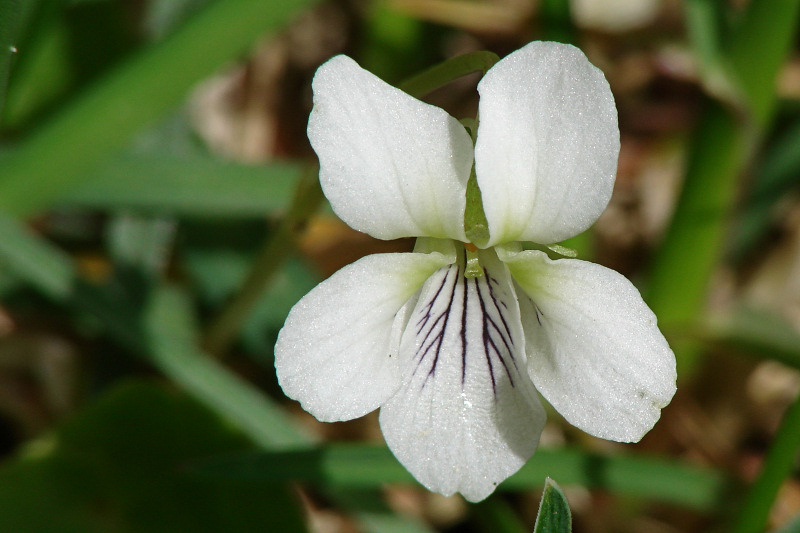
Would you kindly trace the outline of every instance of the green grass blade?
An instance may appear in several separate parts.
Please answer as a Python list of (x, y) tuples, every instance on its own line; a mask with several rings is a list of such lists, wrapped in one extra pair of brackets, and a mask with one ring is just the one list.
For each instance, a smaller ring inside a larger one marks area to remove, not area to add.
[(736, 80), (746, 96), (748, 108), (757, 124), (762, 127), (768, 123), (772, 116), (775, 100), (775, 88), (779, 70), (787, 58), (797, 29), (800, 4), (800, 0), (753, 0), (748, 5), (739, 25), (735, 28), (726, 47), (726, 54), (732, 68), (736, 74)]
[(134, 133), (153, 123), (175, 107), (195, 83), (227, 62), (235, 59), (263, 33), (277, 29), (302, 8), (311, 4), (312, 0), (289, 0), (270, 2), (259, 0), (229, 0), (210, 4), (161, 43), (143, 51), (109, 74), (14, 150), (5, 160), (3, 176), (0, 180), (0, 207), (17, 216), (24, 216), (49, 205), (83, 180), (101, 159), (124, 146)]
[(739, 510), (738, 517), (732, 529), (733, 533), (757, 533), (764, 531), (769, 514), (781, 485), (793, 471), (800, 445), (800, 397), (789, 408), (767, 454), (758, 478), (751, 488), (747, 498)]
[(16, 43), (20, 30), (20, 23), (23, 12), (23, 0), (0, 0), (0, 117), (2, 115), (13, 56), (17, 52)]
[[(540, 488), (548, 475), (556, 477), (564, 484), (575, 483), (619, 494), (663, 501), (706, 512), (715, 511), (731, 482), (718, 472), (684, 465), (676, 462), (635, 456), (603, 456), (570, 449), (556, 450), (538, 450), (523, 468), (500, 485), (501, 490), (528, 490)], [(244, 454), (217, 458), (197, 467), (198, 475), (243, 478), (271, 483), (282, 482), (291, 479), (351, 488), (374, 488), (386, 483), (413, 483), (413, 477), (392, 455), (388, 448), (382, 446), (341, 444), (314, 449), (273, 453)]]
[(692, 370), (695, 362), (696, 347), (691, 340), (680, 336), (683, 331), (690, 330), (705, 304), (707, 282), (721, 255), (728, 218), (735, 198), (737, 178), (748, 150), (746, 134), (735, 117), (718, 103), (710, 101), (694, 137), (686, 173), (685, 183), (674, 214), (672, 223), (653, 261), (647, 300), (676, 353), (679, 376)]
[(273, 163), (257, 166), (223, 161), (209, 157), (159, 154), (126, 154), (114, 158), (82, 185), (66, 195), (61, 203), (65, 205), (105, 210), (112, 209), (134, 209), (147, 212), (162, 212), (193, 216), (263, 217), (288, 205), (301, 172), (301, 165), (290, 163)]
[(250, 385), (234, 375), (219, 363), (196, 349), (197, 334), (189, 301), (185, 294), (173, 287), (160, 287), (155, 290), (146, 313), (145, 329), (150, 339), (151, 358), (163, 373), (179, 383), (194, 396), (226, 418), (232, 421), (257, 443), (266, 448), (277, 448), (306, 445), (313, 441), (310, 435), (301, 431), (283, 411), (265, 400), (264, 396)]
[(795, 328), (781, 317), (750, 309), (741, 309), (734, 312), (721, 323), (713, 324), (705, 338), (711, 345), (761, 359), (772, 359), (800, 370), (800, 335)]
[(69, 256), (56, 247), (43, 240), (22, 224), (0, 211), (0, 262), (5, 270), (37, 287), (45, 295), (55, 300), (62, 300), (70, 297), (74, 289), (77, 271)]
[(471, 507), (471, 513), (474, 521), (479, 529), (485, 533), (528, 533), (529, 530), (523, 525), (520, 519), (508, 503), (496, 495), (494, 495), (472, 506)]

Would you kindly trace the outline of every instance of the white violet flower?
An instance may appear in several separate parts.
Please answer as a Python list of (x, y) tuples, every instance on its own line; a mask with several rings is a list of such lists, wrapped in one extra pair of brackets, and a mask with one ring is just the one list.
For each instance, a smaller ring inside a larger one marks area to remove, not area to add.
[[(422, 102), (385, 83), (345, 56), (334, 57), (319, 68), (313, 82), (314, 104), (307, 133), (320, 162), (320, 183), (336, 214), (351, 227), (380, 239), (419, 237), (413, 253), (373, 254), (343, 268), (306, 295), (291, 311), (274, 347), (277, 373), (283, 391), (322, 422), (358, 418), (380, 407), (380, 423), (386, 442), (399, 461), (428, 489), (447, 495), (458, 492), (471, 502), (483, 499), (526, 462), (535, 451), (546, 418), (537, 391), (569, 422), (591, 435), (622, 442), (637, 442), (655, 423), (676, 390), (675, 358), (635, 286), (614, 270), (576, 259), (551, 260), (543, 251), (522, 249), (522, 240), (547, 245), (575, 236), (593, 224), (609, 202), (615, 178), (619, 144), (616, 107), (606, 79), (577, 48), (557, 43), (533, 42), (496, 63), (479, 82), (479, 123), (475, 145), (463, 125), (441, 109)], [(474, 202), (476, 184), (483, 202)], [(476, 215), (489, 229), (472, 222)]]

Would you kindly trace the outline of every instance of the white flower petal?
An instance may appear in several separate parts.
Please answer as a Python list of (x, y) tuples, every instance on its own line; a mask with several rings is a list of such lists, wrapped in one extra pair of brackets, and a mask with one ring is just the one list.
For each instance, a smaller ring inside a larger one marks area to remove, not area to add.
[(470, 137), (460, 123), (441, 109), (422, 102), (385, 83), (346, 56), (336, 56), (319, 68), (313, 80), (314, 106), (309, 119), (308, 136), (320, 162), (320, 181), (325, 194), (337, 215), (350, 226), (380, 239), (390, 239), (411, 236), (445, 237), (464, 241), (463, 218), (466, 186), (472, 163), (473, 151)]
[(497, 253), (507, 265), (519, 286), (518, 293), (525, 332), (529, 371), (536, 388), (570, 423), (595, 436), (623, 442), (637, 442), (658, 420), (661, 409), (669, 403), (676, 390), (675, 357), (656, 324), (656, 317), (643, 301), (637, 289), (623, 275), (599, 265), (574, 259), (551, 260), (541, 251), (508, 252), (501, 249)]
[(569, 45), (549, 42), (533, 42), (506, 57), (489, 70), (478, 86), (480, 97), (478, 138), (475, 148), (476, 173), (491, 234), (491, 244), (519, 241), (531, 241), (548, 244), (574, 236), (592, 225), (605, 208), (610, 198), (615, 178), (619, 146), (619, 134), (614, 99), (602, 72), (591, 64), (580, 50)]
[(524, 340), (516, 299), (507, 269), (498, 261), (492, 250), (480, 254), (487, 274), (479, 278), (465, 279), (463, 261), (439, 270), (424, 285), (403, 337), (400, 349), (403, 385), (381, 409), (380, 422), (387, 444), (401, 463), (428, 489), (447, 495), (459, 492), (469, 501), (478, 501), (488, 496), (501, 482), (520, 468), (535, 451), (545, 420), (545, 414), (524, 366)]
[(402, 329), (407, 316), (401, 309), (434, 271), (456, 259), (436, 252), (431, 254), (413, 253), (373, 254), (341, 269), (302, 298), (291, 310), (275, 346), (275, 364), (279, 382), (286, 395), (301, 402), (303, 408), (322, 421), (348, 420), (362, 416), (380, 406), (400, 385), (397, 351)]

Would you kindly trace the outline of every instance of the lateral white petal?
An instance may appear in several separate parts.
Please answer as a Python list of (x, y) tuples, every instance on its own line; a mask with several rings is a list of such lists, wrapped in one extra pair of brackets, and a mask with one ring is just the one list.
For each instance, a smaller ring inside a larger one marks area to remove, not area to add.
[(490, 249), (480, 255), (487, 274), (480, 278), (464, 279), (463, 261), (437, 271), (424, 285), (401, 342), (402, 386), (381, 409), (380, 422), (387, 444), (401, 463), (428, 489), (447, 495), (459, 492), (469, 501), (479, 501), (491, 494), (499, 483), (518, 470), (536, 450), (546, 416), (524, 366), (524, 340), (516, 299), (507, 270)]
[(623, 275), (599, 265), (574, 259), (551, 260), (541, 251), (507, 252), (500, 249), (499, 256), (505, 261), (517, 283), (525, 335), (530, 376), (539, 392), (572, 424), (598, 437), (624, 442), (635, 442), (651, 429), (660, 416), (660, 410), (669, 403), (676, 390), (675, 357), (657, 326), (655, 316), (642, 299), (637, 289)]
[(548, 42), (533, 42), (506, 57), (489, 70), (478, 85), (480, 96), (479, 113), (480, 119), (475, 154), (476, 172), (491, 235), (490, 245), (516, 241), (531, 241), (548, 244), (574, 236), (592, 225), (605, 208), (610, 198), (615, 178), (619, 148), (619, 135), (615, 103), (608, 84), (602, 72), (591, 64), (580, 50), (570, 45)]
[(286, 395), (301, 402), (303, 408), (322, 421), (348, 420), (362, 416), (380, 406), (400, 385), (397, 351), (407, 314), (400, 311), (434, 271), (453, 261), (454, 257), (435, 252), (429, 254), (413, 253), (373, 254), (341, 269), (302, 298), (291, 310), (275, 346), (275, 364), (279, 382)]
[(308, 136), (320, 162), (320, 181), (324, 192), (336, 214), (351, 227), (381, 239), (392, 239), (411, 236), (445, 237), (465, 241), (463, 219), (466, 185), (472, 164), (473, 152), (471, 138), (459, 122), (441, 109), (422, 102), (385, 83), (346, 56), (336, 56), (319, 68), (313, 80), (314, 106), (309, 119)]

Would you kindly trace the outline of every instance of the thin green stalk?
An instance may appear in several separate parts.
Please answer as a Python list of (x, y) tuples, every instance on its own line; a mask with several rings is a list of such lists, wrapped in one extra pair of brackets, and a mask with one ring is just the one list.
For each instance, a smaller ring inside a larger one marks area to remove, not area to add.
[[(785, 58), (794, 36), (800, 0), (752, 0), (741, 23), (733, 32), (727, 46), (722, 48), (726, 54), (722, 62), (729, 63), (736, 76), (729, 81), (744, 98), (742, 109), (732, 109), (710, 99), (691, 144), (684, 186), (670, 226), (654, 259), (647, 298), (675, 349), (679, 367), (679, 376), (690, 374), (696, 363), (699, 345), (686, 337), (694, 327), (704, 307), (708, 282), (722, 254), (724, 238), (734, 207), (738, 181), (769, 124), (775, 105), (775, 82), (778, 70)], [(706, 48), (697, 52), (701, 56), (715, 50), (717, 46), (695, 39), (697, 45)]]
[(417, 98), (421, 98), (434, 90), (443, 86), (461, 77), (474, 72), (485, 72), (499, 61), (499, 57), (494, 53), (486, 51), (477, 51), (449, 59), (422, 72), (401, 83), (398, 87), (405, 92)]
[(294, 199), (286, 215), (269, 237), (253, 262), (249, 274), (237, 293), (230, 302), (209, 326), (203, 344), (205, 350), (214, 355), (224, 354), (238, 334), (245, 321), (260, 300), (275, 274), (294, 248), (298, 230), (317, 209), (322, 202), (323, 198), (317, 175), (316, 167), (307, 170), (298, 182)]
[(0, 207), (15, 216), (25, 216), (46, 207), (88, 176), (93, 167), (107, 155), (124, 146), (135, 133), (152, 124), (179, 104), (193, 85), (226, 63), (235, 60), (261, 35), (279, 28), (299, 10), (311, 4), (313, 0), (270, 1), (256, 0), (227, 0), (211, 3), (160, 44), (144, 50), (100, 81), (25, 141), (3, 160), (3, 175), (0, 181)]
[(800, 447), (800, 396), (787, 411), (765, 459), (759, 476), (751, 488), (733, 526), (732, 533), (758, 533), (764, 531), (769, 514), (781, 485), (791, 473), (794, 467)]
[(509, 504), (497, 495), (493, 495), (487, 499), (472, 506), (471, 511), (472, 517), (479, 530), (488, 533), (528, 533), (528, 529), (524, 526), (519, 518)]

